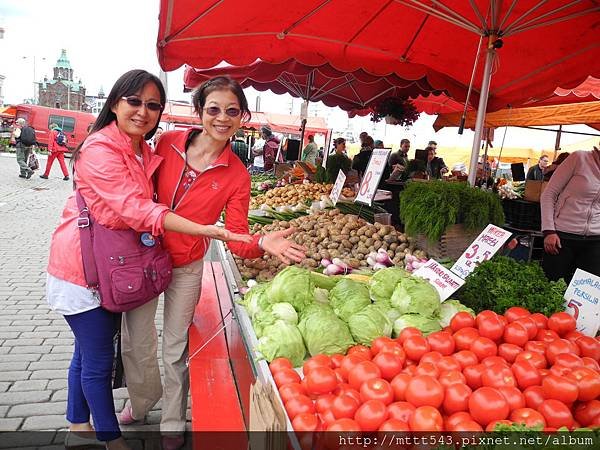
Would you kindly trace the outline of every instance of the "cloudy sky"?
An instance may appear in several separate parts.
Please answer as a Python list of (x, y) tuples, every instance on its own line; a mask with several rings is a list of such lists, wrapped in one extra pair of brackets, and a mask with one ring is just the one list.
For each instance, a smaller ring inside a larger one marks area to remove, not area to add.
[[(0, 39), (0, 73), (6, 77), (3, 89), (6, 103), (19, 103), (33, 95), (34, 65), (35, 58), (35, 79), (39, 81), (45, 76), (52, 77), (52, 69), (62, 49), (66, 49), (76, 79), (81, 79), (89, 94), (96, 94), (101, 86), (107, 94), (114, 81), (125, 71), (135, 68), (142, 68), (158, 74), (159, 70), (155, 46), (158, 27), (159, 0), (0, 0), (0, 27), (4, 28), (4, 39)], [(431, 126), (435, 117), (424, 115), (409, 131), (396, 126), (375, 125), (366, 118), (348, 120), (345, 113), (336, 109), (330, 111), (322, 104), (321, 109), (311, 105), (309, 114), (319, 113), (328, 117), (329, 127), (340, 133), (350, 126), (355, 134), (364, 129), (376, 138), (397, 145), (402, 137), (408, 137), (420, 148), (430, 139), (435, 139), (443, 146), (471, 147), (473, 133), (467, 130), (463, 136), (457, 136), (456, 129), (446, 129), (436, 134)], [(554, 147), (555, 133), (510, 128), (506, 136), (506, 146), (550, 149)], [(291, 97), (261, 93), (262, 111), (290, 113)], [(182, 92), (182, 69), (168, 74), (169, 98), (175, 100), (189, 99), (189, 95)], [(585, 136), (565, 135), (562, 141), (566, 144), (586, 140)], [(257, 91), (246, 90), (250, 105), (255, 105)], [(299, 115), (300, 101), (296, 99), (293, 106), (294, 113)], [(498, 147), (504, 132), (504, 128), (496, 132)], [(582, 125), (573, 129), (589, 132), (594, 131)]]

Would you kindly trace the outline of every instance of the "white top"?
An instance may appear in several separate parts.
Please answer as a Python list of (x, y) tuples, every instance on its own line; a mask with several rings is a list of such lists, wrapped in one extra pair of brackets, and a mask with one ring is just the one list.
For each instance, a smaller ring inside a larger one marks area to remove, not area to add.
[(57, 278), (47, 273), (46, 289), (47, 301), (51, 309), (56, 312), (63, 315), (72, 315), (82, 313), (96, 308), (100, 306), (100, 300), (98, 296), (90, 290), (85, 287)]
[[(254, 157), (253, 165), (256, 167), (264, 167), (264, 158), (262, 154)], [(252, 148), (252, 150), (258, 149), (262, 149), (264, 146), (266, 141), (263, 138), (256, 140), (254, 145)]]

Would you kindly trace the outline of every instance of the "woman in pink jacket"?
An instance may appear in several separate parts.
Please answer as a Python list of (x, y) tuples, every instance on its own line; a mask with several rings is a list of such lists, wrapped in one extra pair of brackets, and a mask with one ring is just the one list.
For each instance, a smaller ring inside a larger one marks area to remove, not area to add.
[(40, 178), (47, 179), (55, 159), (58, 159), (63, 175), (63, 180), (68, 181), (69, 179), (69, 174), (65, 162), (64, 153), (67, 149), (66, 144), (61, 146), (57, 141), (59, 133), (63, 131), (58, 125), (54, 123), (50, 125), (50, 131), (48, 141), (48, 157), (44, 174), (40, 175)]
[[(153, 154), (145, 141), (153, 136), (165, 103), (165, 90), (157, 77), (143, 70), (133, 70), (124, 74), (114, 85), (88, 137), (74, 153), (74, 181), (95, 220), (106, 227), (117, 229), (131, 228), (137, 231), (148, 231), (157, 236), (168, 230), (226, 240), (250, 241), (251, 237), (239, 235), (217, 227), (197, 224), (171, 212), (167, 206), (153, 202), (152, 175), (163, 159)], [(75, 349), (68, 376), (67, 420), (71, 423), (69, 436), (74, 440), (78, 433), (94, 431), (90, 424), (90, 413), (93, 417), (97, 440), (105, 441), (108, 449), (129, 449), (121, 435), (114, 409), (111, 382), (113, 359), (113, 336), (119, 321), (117, 315), (101, 308), (99, 298), (86, 287), (77, 220), (79, 214), (74, 195), (70, 195), (59, 224), (52, 237), (47, 280), (47, 297), (51, 308), (64, 316), (75, 336)]]

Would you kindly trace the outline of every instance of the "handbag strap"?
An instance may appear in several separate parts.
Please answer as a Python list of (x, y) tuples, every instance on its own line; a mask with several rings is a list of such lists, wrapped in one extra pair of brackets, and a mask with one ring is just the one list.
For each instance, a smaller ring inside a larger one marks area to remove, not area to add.
[(80, 241), (83, 266), (87, 287), (93, 289), (97, 289), (99, 284), (96, 264), (93, 251), (92, 219), (90, 215), (89, 210), (79, 190), (76, 190), (76, 199), (79, 212), (77, 223), (80, 233)]

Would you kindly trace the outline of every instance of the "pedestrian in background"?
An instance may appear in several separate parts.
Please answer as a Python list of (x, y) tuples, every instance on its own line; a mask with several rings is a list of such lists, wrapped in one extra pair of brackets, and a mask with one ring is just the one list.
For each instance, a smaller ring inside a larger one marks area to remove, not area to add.
[(231, 144), (232, 150), (238, 157), (246, 168), (248, 164), (248, 146), (244, 140), (245, 136), (244, 130), (240, 129), (236, 131), (235, 138)]
[(303, 150), (301, 157), (301, 161), (311, 163), (309, 164), (316, 165), (316, 159), (318, 155), (318, 145), (314, 141), (314, 135), (308, 135), (308, 143)]
[(352, 162), (351, 161), (346, 154), (346, 142), (344, 138), (340, 137), (334, 140), (335, 152), (331, 155), (329, 155), (326, 164), (327, 168), (326, 169), (331, 183), (335, 182), (338, 176), (340, 170), (342, 170), (344, 174), (347, 174), (350, 170)]
[(29, 157), (32, 152), (32, 148), (36, 143), (36, 139), (35, 130), (30, 126), (29, 126), (24, 118), (20, 118), (16, 120), (16, 126), (13, 132), (13, 137), (15, 141), (16, 151), (16, 157), (20, 170), (19, 177), (29, 179), (32, 175), (34, 171), (29, 167), (28, 163)]
[(65, 162), (64, 154), (68, 149), (66, 145), (66, 137), (61, 128), (56, 124), (54, 123), (49, 126), (48, 151), (49, 153), (44, 174), (40, 175), (40, 178), (47, 179), (55, 159), (58, 159), (63, 175), (63, 180), (68, 181), (69, 179), (69, 174)]

